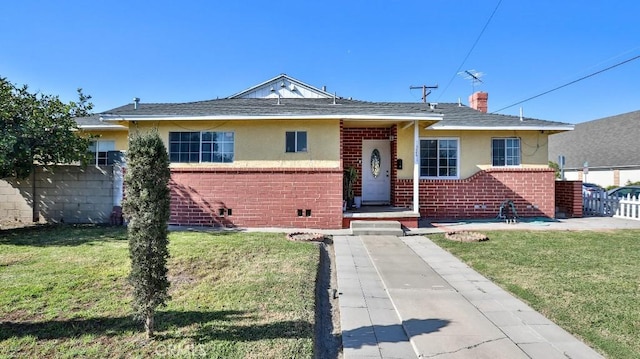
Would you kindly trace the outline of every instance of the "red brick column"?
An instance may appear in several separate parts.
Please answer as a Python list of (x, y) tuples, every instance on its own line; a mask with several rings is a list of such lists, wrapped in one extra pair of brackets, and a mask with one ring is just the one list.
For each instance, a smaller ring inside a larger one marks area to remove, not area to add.
[(583, 216), (582, 203), (582, 181), (555, 181), (555, 189), (556, 205), (560, 211), (565, 213), (568, 218), (580, 218)]

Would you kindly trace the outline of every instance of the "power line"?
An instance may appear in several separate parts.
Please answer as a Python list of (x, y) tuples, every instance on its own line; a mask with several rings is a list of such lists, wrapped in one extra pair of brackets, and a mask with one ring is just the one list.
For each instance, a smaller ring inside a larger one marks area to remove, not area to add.
[(503, 0), (500, 0), (497, 4), (492, 13), (485, 24), (472, 46), (455, 72), (443, 90), (438, 98), (438, 101), (442, 97), (455, 78), (456, 77), (475, 48), (486, 29), (494, 16), (500, 5)]
[(508, 106), (504, 107), (491, 113), (497, 113), (501, 111), (515, 106), (558, 90), (576, 83), (594, 76), (612, 69), (640, 58), (640, 55), (631, 58), (623, 61), (613, 65), (580, 78), (552, 89), (539, 94), (520, 101)]

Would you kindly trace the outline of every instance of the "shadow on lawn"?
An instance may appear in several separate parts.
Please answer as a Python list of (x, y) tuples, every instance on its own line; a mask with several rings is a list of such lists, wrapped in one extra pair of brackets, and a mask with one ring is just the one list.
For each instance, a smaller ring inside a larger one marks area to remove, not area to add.
[[(156, 313), (156, 336), (159, 340), (189, 337), (201, 343), (211, 340), (252, 341), (265, 339), (288, 338), (312, 338), (312, 323), (300, 321), (287, 321), (257, 325), (249, 323), (245, 325), (233, 325), (235, 320), (252, 319), (244, 311), (234, 311), (198, 312), (192, 311), (164, 311)], [(87, 334), (99, 336), (117, 336), (132, 332), (143, 333), (143, 325), (129, 316), (124, 317), (103, 317), (83, 319), (57, 320), (38, 322), (0, 322), (0, 341), (15, 337), (17, 338), (31, 336), (37, 339), (56, 339), (75, 338)], [(177, 329), (193, 325), (198, 324), (193, 332), (183, 331), (179, 333)]]
[(76, 246), (99, 241), (118, 240), (127, 240), (127, 233), (125, 227), (117, 227), (102, 225), (75, 225), (63, 224), (51, 225), (48, 224), (22, 228), (8, 229), (0, 231), (0, 244), (43, 247), (50, 246)]

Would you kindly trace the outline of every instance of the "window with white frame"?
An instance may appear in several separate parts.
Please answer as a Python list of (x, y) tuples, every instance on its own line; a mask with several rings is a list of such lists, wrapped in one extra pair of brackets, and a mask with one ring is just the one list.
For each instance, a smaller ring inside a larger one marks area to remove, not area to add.
[(446, 178), (458, 178), (459, 174), (459, 140), (456, 138), (429, 138), (420, 140), (420, 177)]
[(521, 153), (520, 138), (492, 138), (492, 165), (497, 167), (500, 166), (521, 166)]
[(203, 162), (220, 163), (230, 163), (234, 161), (234, 132), (192, 131), (194, 132), (169, 132), (169, 156), (171, 162), (186, 163), (199, 163)]
[(307, 131), (286, 131), (286, 147), (285, 152), (307, 152)]
[(115, 151), (115, 141), (101, 140), (92, 141), (89, 146), (89, 152), (91, 153), (92, 157), (91, 163), (95, 165), (107, 165), (109, 160), (108, 155), (108, 151)]

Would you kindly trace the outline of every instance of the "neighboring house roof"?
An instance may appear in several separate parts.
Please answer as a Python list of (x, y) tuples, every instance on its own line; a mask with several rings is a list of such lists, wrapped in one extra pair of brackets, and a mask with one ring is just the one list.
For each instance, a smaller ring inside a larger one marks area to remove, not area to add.
[(571, 132), (556, 134), (549, 137), (549, 160), (558, 162), (558, 155), (565, 155), (565, 169), (582, 169), (586, 160), (590, 168), (615, 168), (636, 167), (640, 166), (640, 111), (635, 111), (627, 113), (586, 122), (575, 125), (575, 130)]

